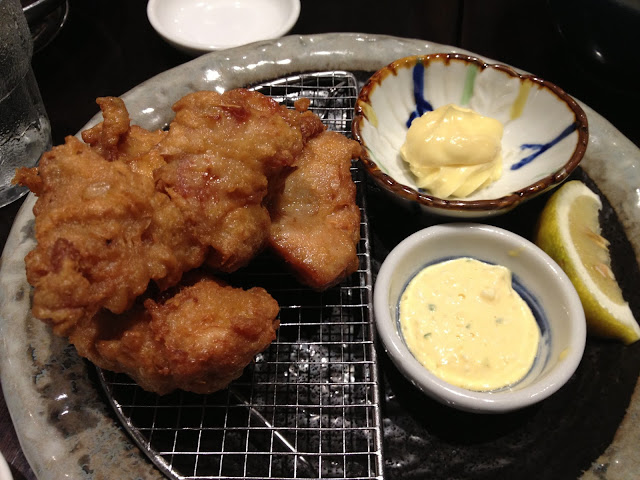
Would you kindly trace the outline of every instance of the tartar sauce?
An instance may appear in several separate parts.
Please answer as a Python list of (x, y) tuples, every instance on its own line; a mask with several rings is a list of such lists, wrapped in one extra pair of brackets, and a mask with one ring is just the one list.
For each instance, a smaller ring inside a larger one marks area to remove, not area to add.
[(503, 124), (495, 119), (481, 115), (472, 110), (449, 104), (426, 113), (412, 122), (400, 151), (402, 157), (408, 164), (410, 169), (415, 176), (417, 186), (428, 190), (434, 195), (441, 198), (452, 197), (465, 197), (498, 179), (502, 173), (502, 163), (501, 144), (503, 132)]
[(411, 280), (403, 293), (400, 303), (400, 324), (406, 344), (418, 361), (440, 378), (454, 385), (476, 391), (487, 391), (499, 389), (515, 383), (522, 379), (532, 367), (537, 353), (540, 340), (540, 330), (530, 308), (512, 287), (512, 276), (510, 270), (502, 266), (488, 264), (471, 258), (463, 257), (431, 265), (423, 269)]

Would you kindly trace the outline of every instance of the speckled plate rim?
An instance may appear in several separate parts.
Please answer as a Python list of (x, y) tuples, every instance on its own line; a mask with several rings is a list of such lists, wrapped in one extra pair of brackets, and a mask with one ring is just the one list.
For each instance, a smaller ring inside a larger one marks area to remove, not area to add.
[(486, 62), (477, 57), (458, 53), (435, 53), (437, 54), (416, 55), (398, 59), (374, 73), (361, 90), (355, 109), (356, 113), (352, 126), (353, 137), (363, 143), (362, 127), (366, 117), (366, 111), (362, 103), (370, 104), (369, 99), (374, 89), (390, 75), (394, 75), (398, 69), (412, 67), (419, 62), (426, 66), (433, 61), (442, 61), (446, 63), (453, 61), (459, 61), (474, 65), (480, 70), (493, 69), (503, 72), (514, 78), (519, 78), (522, 82), (529, 81), (541, 88), (548, 90), (566, 104), (573, 114), (578, 136), (576, 147), (567, 162), (558, 170), (528, 186), (496, 199), (478, 200), (444, 199), (420, 192), (399, 182), (381, 170), (377, 164), (370, 158), (365, 147), (361, 160), (365, 168), (378, 184), (408, 201), (413, 201), (433, 209), (441, 209), (443, 213), (464, 209), (468, 211), (506, 211), (564, 181), (578, 165), (582, 159), (586, 150), (589, 136), (587, 115), (577, 102), (557, 85), (533, 75), (521, 73), (506, 65)]
[[(116, 421), (85, 364), (63, 340), (51, 336), (49, 329), (29, 315), (30, 298), (24, 270), (24, 256), (34, 245), (32, 208), (36, 199), (30, 193), (18, 214), (4, 249), (0, 270), (0, 372), (5, 399), (26, 457), (40, 480), (100, 478), (106, 471), (111, 478), (161, 479), (162, 475), (135, 446)], [(473, 53), (421, 40), (375, 35), (345, 33), (287, 37), (208, 54), (154, 77), (123, 95), (134, 122), (148, 128), (161, 128), (171, 117), (171, 105), (186, 93), (202, 89), (224, 90), (302, 71), (348, 70), (373, 72), (396, 59), (415, 54), (444, 53)], [(581, 164), (615, 208), (638, 259), (640, 250), (640, 150), (601, 116), (587, 106), (579, 102), (589, 118), (590, 141)], [(640, 442), (640, 395), (637, 390), (612, 444), (582, 477), (589, 479), (633, 479), (640, 469), (637, 447)], [(88, 125), (96, 124), (101, 117), (95, 116)], [(598, 466), (606, 463), (608, 467), (605, 474)]]

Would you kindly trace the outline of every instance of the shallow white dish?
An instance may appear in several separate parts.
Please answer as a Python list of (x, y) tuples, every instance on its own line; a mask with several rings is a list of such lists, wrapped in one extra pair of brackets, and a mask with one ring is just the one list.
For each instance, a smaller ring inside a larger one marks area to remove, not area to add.
[[(352, 128), (354, 136), (366, 148), (362, 160), (366, 170), (379, 186), (403, 203), (418, 205), (426, 212), (446, 216), (472, 218), (487, 217), (510, 211), (522, 202), (548, 190), (563, 182), (580, 162), (586, 149), (588, 137), (587, 116), (577, 102), (555, 85), (532, 75), (520, 74), (508, 66), (487, 63), (475, 57), (461, 54), (438, 53), (400, 58), (376, 72), (362, 89), (358, 99)], [(417, 186), (416, 178), (400, 155), (400, 150), (413, 119), (447, 104), (453, 104), (474, 110), (482, 115), (499, 120), (505, 126), (502, 141), (502, 174), (496, 181), (464, 198), (440, 198)]]
[(212, 51), (280, 37), (288, 32), (298, 19), (300, 12), (300, 0), (217, 0), (213, 1), (191, 0), (149, 0), (147, 7), (148, 19), (155, 30), (169, 43), (188, 54), (197, 55)]
[[(466, 223), (430, 226), (409, 236), (394, 248), (382, 264), (374, 288), (374, 311), (377, 330), (387, 351), (397, 368), (418, 388), (437, 401), (461, 410), (480, 413), (501, 413), (523, 408), (543, 400), (554, 393), (566, 383), (578, 367), (584, 351), (586, 339), (586, 327), (584, 314), (580, 300), (568, 277), (552, 259), (531, 242), (511, 232), (494, 226)], [(452, 385), (439, 378), (419, 363), (406, 345), (399, 325), (398, 314), (400, 298), (409, 281), (426, 266), (453, 257), (470, 257), (488, 263), (506, 266), (528, 294), (525, 298), (536, 315), (541, 332), (540, 346), (532, 368), (522, 380), (508, 388), (490, 392), (472, 391)]]
[(3, 455), (0, 452), (0, 480), (13, 480), (13, 476), (12, 475), (9, 467)]

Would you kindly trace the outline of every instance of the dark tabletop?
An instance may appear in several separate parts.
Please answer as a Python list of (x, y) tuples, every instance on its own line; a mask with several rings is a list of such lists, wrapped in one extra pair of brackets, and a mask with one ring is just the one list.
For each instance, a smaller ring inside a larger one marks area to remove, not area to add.
[[(637, 112), (640, 108), (640, 91), (634, 83), (638, 77), (638, 54), (629, 50), (640, 43), (640, 8), (631, 6), (632, 2), (612, 0), (532, 0), (516, 2), (509, 0), (424, 0), (396, 0), (389, 2), (331, 0), (302, 0), (301, 15), (290, 34), (306, 34), (336, 32), (357, 32), (395, 35), (457, 46), (528, 71), (555, 83), (600, 113), (636, 144), (640, 146), (640, 129), (637, 125)], [(97, 111), (95, 97), (109, 95), (118, 96), (156, 74), (188, 61), (189, 57), (173, 49), (156, 34), (146, 18), (146, 0), (69, 0), (68, 18), (58, 35), (46, 44), (41, 36), (33, 61), (33, 67), (52, 126), (53, 144), (61, 144), (66, 135), (75, 134)], [(22, 453), (2, 395), (0, 395), (0, 449), (8, 462), (16, 480), (35, 478)], [(0, 209), (0, 246), (4, 247), (12, 223), (22, 200)], [(36, 21), (31, 25), (37, 34), (40, 24)]]

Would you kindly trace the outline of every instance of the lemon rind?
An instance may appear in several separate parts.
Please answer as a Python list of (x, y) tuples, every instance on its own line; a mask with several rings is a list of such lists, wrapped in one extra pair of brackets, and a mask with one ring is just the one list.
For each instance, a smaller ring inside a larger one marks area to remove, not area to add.
[(599, 288), (592, 279), (590, 274), (579, 259), (578, 251), (571, 240), (568, 221), (559, 221), (568, 219), (569, 209), (573, 199), (579, 196), (588, 196), (595, 200), (599, 211), (602, 207), (602, 202), (598, 195), (581, 182), (567, 182), (561, 194), (564, 201), (556, 201), (556, 211), (558, 232), (566, 250), (567, 255), (578, 278), (583, 283), (585, 288), (594, 298), (601, 308), (609, 312), (612, 316), (632, 329), (640, 338), (640, 328), (627, 302), (620, 304), (614, 302), (601, 292)]

